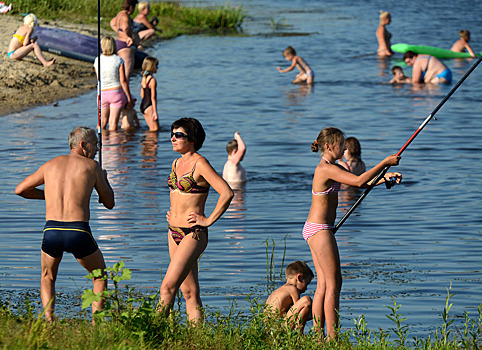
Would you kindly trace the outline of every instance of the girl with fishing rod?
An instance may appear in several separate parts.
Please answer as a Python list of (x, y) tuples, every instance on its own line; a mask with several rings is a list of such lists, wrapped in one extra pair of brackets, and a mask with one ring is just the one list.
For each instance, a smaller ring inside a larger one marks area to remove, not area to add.
[[(345, 140), (343, 132), (336, 128), (330, 127), (321, 130), (317, 138), (311, 146), (313, 152), (322, 152), (322, 158), (315, 170), (312, 188), (312, 202), (306, 223), (303, 229), (303, 236), (310, 248), (317, 277), (317, 286), (313, 301), (313, 314), (314, 330), (324, 337), (325, 321), (327, 338), (334, 339), (338, 325), (339, 300), (342, 282), (339, 253), (333, 230), (338, 202), (338, 193), (341, 184), (359, 187), (368, 187), (372, 181), (385, 167), (398, 165), (401, 156), (395, 155), (388, 156), (376, 166), (358, 176), (349, 172), (340, 165), (334, 164), (336, 160), (342, 157), (345, 150)], [(393, 182), (399, 183), (403, 177), (399, 172), (387, 173), (383, 179), (377, 181), (376, 185)]]

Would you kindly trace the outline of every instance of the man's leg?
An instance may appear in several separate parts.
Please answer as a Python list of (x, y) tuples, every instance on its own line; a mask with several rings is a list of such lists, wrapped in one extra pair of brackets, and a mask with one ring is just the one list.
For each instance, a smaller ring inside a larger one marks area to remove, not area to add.
[[(97, 278), (93, 278), (93, 290), (95, 294), (97, 294), (107, 289), (107, 280), (102, 280), (102, 277), (106, 275), (105, 270), (106, 267), (102, 253), (98, 248), (94, 253), (85, 257), (81, 259), (77, 259), (80, 264), (90, 273), (94, 270), (98, 269), (102, 269), (102, 276)], [(98, 302), (92, 302), (92, 313), (98, 310), (103, 310), (103, 301), (102, 299)]]
[(63, 257), (54, 258), (41, 250), (41, 286), (40, 290), (42, 303), (45, 313), (45, 319), (50, 322), (53, 320), (53, 316), (55, 304), (55, 283), (58, 271), (59, 265)]

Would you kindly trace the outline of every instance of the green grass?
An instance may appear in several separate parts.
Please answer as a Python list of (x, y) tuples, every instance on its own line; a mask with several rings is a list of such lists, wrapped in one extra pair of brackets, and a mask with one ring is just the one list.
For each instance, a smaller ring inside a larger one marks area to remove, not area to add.
[[(179, 35), (209, 32), (216, 32), (223, 33), (237, 30), (241, 25), (245, 17), (245, 13), (242, 7), (235, 8), (228, 5), (215, 7), (186, 7), (176, 2), (168, 2), (152, 1), (150, 19), (154, 16), (159, 18), (159, 26), (164, 32), (158, 36), (165, 38), (171, 38)], [(12, 14), (34, 13), (41, 20), (58, 20), (90, 24), (97, 23), (97, 0), (16, 0)], [(109, 28), (109, 22), (121, 9), (122, 0), (101, 0), (101, 24), (103, 28)], [(137, 14), (137, 10), (131, 17), (133, 18)]]
[[(401, 305), (393, 301), (393, 306), (388, 306), (388, 318), (393, 321), (393, 327), (386, 330), (379, 329), (375, 331), (368, 329), (364, 314), (354, 321), (354, 328), (344, 330), (339, 328), (337, 340), (319, 342), (317, 337), (310, 331), (304, 334), (287, 329), (283, 320), (270, 318), (263, 312), (264, 306), (256, 299), (247, 298), (250, 303), (249, 310), (241, 311), (234, 299), (226, 313), (207, 313), (205, 321), (198, 324), (186, 324), (178, 311), (173, 311), (169, 317), (161, 316), (155, 312), (158, 295), (143, 296), (130, 287), (121, 292), (119, 283), (130, 278), (130, 272), (121, 261), (107, 270), (110, 281), (114, 288), (102, 294), (107, 301), (105, 310), (95, 316), (95, 326), (83, 316), (60, 319), (53, 323), (45, 323), (40, 315), (34, 315), (34, 306), (28, 299), (13, 312), (10, 307), (0, 303), (0, 347), (8, 349), (187, 349), (370, 349), (480, 349), (482, 345), (482, 305), (478, 309), (478, 315), (473, 319), (468, 313), (464, 313), (464, 323), (457, 328), (452, 324), (454, 316), (450, 315), (451, 304), (449, 299), (453, 296), (448, 288), (441, 323), (433, 333), (424, 338), (409, 338), (409, 328), (401, 312)], [(87, 307), (96, 298), (90, 289), (82, 296), (83, 306)], [(90, 279), (93, 275), (85, 276)]]

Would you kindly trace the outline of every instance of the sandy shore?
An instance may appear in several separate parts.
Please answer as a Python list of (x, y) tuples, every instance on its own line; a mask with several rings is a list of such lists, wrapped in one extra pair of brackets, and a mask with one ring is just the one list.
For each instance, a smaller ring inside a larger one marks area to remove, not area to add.
[[(33, 52), (20, 61), (6, 59), (9, 42), (17, 28), (22, 25), (23, 17), (19, 16), (0, 15), (0, 55), (3, 59), (0, 68), (0, 99), (1, 105), (0, 116), (22, 111), (40, 105), (52, 104), (59, 100), (70, 98), (92, 90), (96, 88), (96, 81), (95, 72), (91, 63), (71, 59), (44, 52), (46, 59), (56, 58), (55, 64), (49, 67), (44, 67), (36, 58)], [(54, 26), (97, 37), (97, 27), (77, 24), (66, 24), (55, 21), (50, 22), (39, 21), (39, 26)]]

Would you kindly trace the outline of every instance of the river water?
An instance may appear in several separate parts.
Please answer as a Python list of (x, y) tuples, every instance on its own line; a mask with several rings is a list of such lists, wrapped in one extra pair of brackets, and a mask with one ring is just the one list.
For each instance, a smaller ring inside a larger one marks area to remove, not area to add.
[[(140, 114), (143, 129), (133, 132), (115, 132), (104, 138), (103, 163), (116, 194), (116, 207), (111, 212), (100, 206), (94, 194), (91, 203), (91, 227), (109, 266), (123, 259), (134, 274), (129, 284), (148, 293), (156, 292), (169, 263), (165, 214), (169, 206), (169, 192), (165, 181), (176, 153), (172, 152), (168, 132), (171, 122), (182, 116), (198, 117), (206, 129), (207, 138), (201, 152), (220, 173), (226, 158), (225, 143), (239, 130), (249, 148), (243, 164), (250, 180), (244, 190), (238, 191), (230, 210), (210, 229), (209, 244), (199, 264), (202, 298), (207, 310), (225, 312), (234, 298), (242, 310), (248, 311), (247, 297), (265, 299), (271, 290), (283, 284), (279, 276), (281, 265), (298, 259), (306, 260), (313, 269), (309, 248), (300, 234), (310, 206), (312, 173), (319, 159), (309, 146), (323, 127), (335, 126), (360, 140), (366, 165), (373, 166), (388, 154), (396, 153), (449, 91), (451, 86), (425, 87), (421, 89), (385, 84), (391, 78), (390, 67), (401, 62), (401, 55), (381, 60), (374, 55), (377, 47), (375, 35), (380, 8), (392, 12), (392, 43), (403, 42), (450, 48), (460, 29), (470, 29), (474, 51), (482, 51), (481, 3), (469, 1), (349, 1), (249, 0), (231, 1), (231, 5), (242, 5), (248, 14), (241, 34), (222, 36), (184, 36), (157, 45), (148, 52), (161, 60), (157, 77), (161, 132), (157, 135), (149, 134)], [(404, 183), (388, 191), (383, 188), (375, 188), (337, 233), (344, 279), (340, 312), (343, 328), (353, 327), (353, 319), (365, 314), (370, 329), (393, 327), (386, 315), (395, 298), (411, 327), (410, 336), (423, 335), (440, 325), (447, 289), (452, 286), (452, 313), (458, 326), (464, 310), (474, 316), (482, 298), (481, 276), (482, 226), (480, 211), (482, 178), (477, 167), (482, 149), (481, 95), (482, 69), (478, 67), (404, 153), (398, 170), (404, 174)], [(1, 118), (0, 138), (1, 194), (0, 285), (5, 298), (29, 294), (33, 301), (39, 302), (40, 248), (44, 218), (44, 202), (25, 200), (13, 194), (16, 184), (50, 158), (68, 152), (67, 135), (76, 125), (96, 126), (96, 92), (83, 96)], [(82, 290), (91, 287), (73, 256), (65, 254), (57, 281), (60, 314), (78, 312)], [(290, 84), (296, 73), (279, 74), (275, 66), (288, 66), (280, 52), (291, 44), (316, 72), (314, 89)], [(457, 82), (475, 61), (471, 60), (446, 60)], [(339, 218), (362, 192), (344, 191), (340, 195)], [(276, 280), (271, 283), (267, 277), (266, 241), (273, 248)], [(139, 95), (140, 76), (134, 76), (130, 88)], [(213, 208), (218, 196), (211, 191), (207, 213)], [(314, 295), (315, 281), (308, 288), (307, 294)]]

